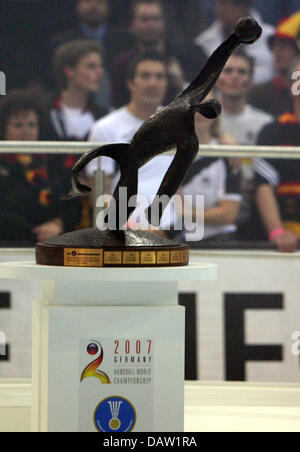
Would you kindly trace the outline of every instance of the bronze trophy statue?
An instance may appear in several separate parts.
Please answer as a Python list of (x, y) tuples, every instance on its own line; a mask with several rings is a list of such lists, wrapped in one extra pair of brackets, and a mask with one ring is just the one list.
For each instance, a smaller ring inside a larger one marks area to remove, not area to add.
[[(149, 118), (140, 128), (134, 136), (130, 144), (117, 144), (105, 145), (83, 155), (73, 167), (72, 190), (64, 199), (70, 199), (87, 194), (91, 189), (78, 181), (78, 173), (92, 160), (101, 156), (111, 157), (119, 164), (121, 173), (120, 179), (114, 193), (117, 230), (108, 229), (101, 231), (95, 228), (64, 234), (36, 246), (37, 264), (52, 265), (121, 267), (144, 266), (171, 266), (188, 265), (189, 259), (188, 247), (182, 244), (178, 244), (150, 232), (127, 229), (123, 227), (136, 207), (128, 207), (126, 218), (120, 218), (119, 209), (121, 203), (127, 203), (138, 191), (138, 170), (154, 157), (175, 147), (177, 148), (175, 156), (161, 184), (156, 197), (146, 213), (149, 223), (158, 226), (165, 206), (160, 203), (159, 197), (167, 195), (169, 200), (177, 192), (187, 172), (197, 156), (199, 145), (194, 126), (194, 116), (197, 111), (208, 119), (215, 119), (221, 112), (221, 105), (215, 99), (202, 103), (212, 89), (232, 52), (241, 44), (252, 44), (260, 38), (262, 30), (256, 20), (250, 17), (240, 18), (233, 34), (215, 51), (194, 81), (167, 106)], [(121, 188), (126, 188), (125, 200), (120, 196)], [(159, 212), (158, 218), (153, 218), (152, 211)]]

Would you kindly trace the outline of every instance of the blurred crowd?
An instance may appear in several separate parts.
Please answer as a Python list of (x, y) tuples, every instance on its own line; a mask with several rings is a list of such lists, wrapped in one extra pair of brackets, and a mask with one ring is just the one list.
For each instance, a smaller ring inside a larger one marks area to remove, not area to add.
[[(0, 101), (0, 141), (80, 141), (128, 143), (145, 120), (173, 99), (195, 78), (211, 54), (233, 30), (240, 17), (253, 15), (263, 27), (263, 36), (254, 45), (241, 47), (233, 53), (221, 74), (214, 91), (207, 97), (219, 99), (223, 109), (220, 119), (208, 120), (196, 112), (195, 129), (200, 144), (300, 146), (300, 63), (300, 0), (259, 2), (250, 0), (120, 0), (77, 0), (72, 2), (74, 25), (52, 34), (45, 42), (34, 43), (41, 51), (29, 70), (18, 74), (18, 57), (26, 65), (26, 55), (19, 56), (16, 42), (16, 65), (4, 57), (2, 70), (7, 69), (8, 92)], [(298, 249), (300, 234), (300, 159), (238, 159), (201, 157), (200, 153), (187, 175), (179, 193), (185, 200), (185, 208), (197, 219), (197, 205), (194, 201), (196, 195), (204, 195), (204, 241), (271, 241), (281, 251), (292, 252)], [(0, 154), (0, 243), (6, 244), (15, 241), (31, 244), (51, 238), (59, 234), (92, 225), (93, 198), (62, 203), (61, 198), (69, 192), (71, 171), (78, 158), (72, 154), (43, 154)], [(145, 165), (139, 172), (139, 193), (152, 199), (172, 161), (171, 155), (161, 155)], [(112, 193), (118, 179), (118, 169), (112, 160), (103, 158), (102, 165), (105, 175), (105, 193)], [(190, 240), (188, 231), (175, 231), (168, 218), (163, 217), (160, 233), (183, 240)], [(93, 187), (97, 162), (93, 160), (81, 175), (83, 181)], [(194, 235), (192, 241), (203, 239)], [(10, 73), (15, 83), (10, 83)]]

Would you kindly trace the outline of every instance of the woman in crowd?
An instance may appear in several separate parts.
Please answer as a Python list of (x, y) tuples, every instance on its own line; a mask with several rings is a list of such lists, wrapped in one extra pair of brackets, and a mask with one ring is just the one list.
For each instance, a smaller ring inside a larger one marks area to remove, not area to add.
[[(10, 241), (15, 241), (33, 244), (38, 241), (43, 241), (74, 229), (80, 219), (81, 211), (81, 204), (77, 202), (65, 203), (60, 201), (61, 196), (69, 191), (70, 179), (70, 174), (73, 161), (69, 166), (68, 157), (60, 155), (30, 154), (0, 154), (0, 241), (4, 244)], [(43, 110), (35, 100), (37, 96), (29, 92), (18, 90), (9, 92), (2, 100), (0, 107), (0, 140), (13, 141), (35, 141), (48, 138), (43, 117)]]
[[(204, 220), (204, 233), (197, 227), (194, 233), (185, 229), (184, 233), (186, 241), (213, 240), (228, 240), (233, 239), (237, 228), (236, 223), (241, 202), (241, 196), (240, 191), (241, 187), (239, 166), (240, 167), (239, 159), (215, 158), (198, 157), (186, 177), (181, 190), (181, 196), (190, 195), (183, 199), (185, 219), (188, 217), (192, 219), (194, 223)], [(231, 145), (236, 144), (230, 136), (220, 133), (219, 128), (219, 119), (212, 121), (197, 113), (195, 114), (195, 125), (196, 131), (200, 145)], [(197, 195), (204, 195), (204, 219), (197, 210), (195, 201)], [(211, 93), (206, 100), (208, 100), (213, 97)]]

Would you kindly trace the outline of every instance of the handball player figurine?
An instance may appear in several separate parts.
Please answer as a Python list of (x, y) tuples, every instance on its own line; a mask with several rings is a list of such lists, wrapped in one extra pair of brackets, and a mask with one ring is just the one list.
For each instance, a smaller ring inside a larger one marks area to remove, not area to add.
[[(64, 199), (70, 199), (85, 195), (92, 190), (78, 181), (78, 175), (91, 160), (101, 156), (110, 157), (120, 165), (121, 177), (113, 195), (115, 202), (115, 208), (117, 231), (90, 229), (65, 234), (37, 245), (37, 263), (48, 265), (75, 265), (119, 267), (124, 266), (167, 266), (188, 264), (188, 246), (178, 244), (149, 232), (131, 230), (122, 228), (136, 207), (128, 207), (128, 200), (138, 193), (138, 170), (154, 157), (175, 147), (177, 150), (174, 158), (161, 184), (156, 197), (146, 213), (149, 223), (158, 226), (164, 209), (158, 198), (166, 194), (170, 200), (180, 187), (187, 172), (197, 156), (199, 145), (194, 126), (194, 116), (197, 111), (208, 119), (215, 119), (221, 112), (221, 105), (215, 99), (202, 103), (214, 86), (228, 59), (234, 50), (241, 44), (252, 44), (260, 38), (262, 30), (256, 20), (250, 17), (244, 17), (239, 20), (232, 35), (215, 51), (194, 81), (167, 106), (146, 120), (134, 136), (130, 144), (108, 144), (83, 155), (73, 167), (72, 190)], [(100, 254), (96, 262), (82, 255), (97, 249)], [(127, 217), (120, 221), (119, 206), (124, 202), (127, 207)], [(76, 249), (85, 250), (79, 258)], [(126, 199), (121, 199), (119, 193), (126, 193)], [(153, 218), (152, 212), (158, 212), (158, 218)], [(126, 187), (125, 191), (119, 190)]]

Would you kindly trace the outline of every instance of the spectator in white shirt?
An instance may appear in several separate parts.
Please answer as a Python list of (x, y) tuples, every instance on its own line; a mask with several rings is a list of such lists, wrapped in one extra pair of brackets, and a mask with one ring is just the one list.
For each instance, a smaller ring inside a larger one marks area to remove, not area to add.
[[(255, 145), (260, 132), (265, 126), (273, 121), (273, 117), (267, 113), (251, 106), (247, 102), (248, 94), (252, 87), (252, 81), (254, 69), (254, 60), (242, 50), (239, 49), (233, 53), (224, 68), (216, 85), (219, 91), (219, 99), (222, 105), (222, 114), (220, 118), (221, 124), (221, 130), (229, 134), (235, 139), (238, 144), (245, 145)], [(245, 225), (250, 219), (253, 202), (254, 182), (254, 176), (253, 161), (250, 159), (242, 159), (242, 174), (241, 178), (242, 184), (243, 203), (240, 212), (239, 220), (240, 230), (245, 230)], [(260, 165), (265, 165), (262, 161)]]
[(77, 140), (82, 141), (86, 140), (91, 128), (95, 121), (104, 115), (107, 111), (102, 107), (95, 106), (92, 101), (92, 95), (98, 92), (103, 75), (101, 49), (99, 44), (93, 41), (87, 40), (75, 40), (62, 45), (56, 50), (54, 58), (54, 70), (56, 77), (59, 90), (59, 95), (55, 103), (50, 112), (50, 120), (57, 140)]
[[(102, 79), (103, 72), (102, 65), (102, 55), (100, 45), (92, 40), (85, 40), (79, 39), (64, 44), (56, 49), (54, 60), (54, 70), (58, 87), (58, 96), (50, 108), (50, 123), (52, 131), (49, 138), (56, 141), (83, 141), (87, 140), (91, 128), (95, 121), (105, 115), (107, 111), (104, 107), (100, 107), (93, 102), (93, 95), (98, 92)], [(87, 200), (82, 200), (83, 206), (83, 213), (80, 225), (83, 228), (91, 226), (92, 216), (91, 208)], [(78, 154), (69, 154), (67, 159), (70, 170), (79, 158)], [(84, 171), (80, 177), (84, 179), (86, 176)]]
[[(132, 65), (128, 68), (127, 85), (130, 92), (130, 102), (126, 105), (102, 118), (93, 127), (89, 139), (91, 141), (105, 143), (129, 143), (144, 121), (157, 111), (162, 104), (166, 94), (168, 83), (168, 78), (167, 65), (165, 59), (159, 54), (155, 52), (149, 52), (142, 56), (137, 58)], [(155, 158), (142, 167), (139, 171), (139, 175), (138, 194), (143, 196), (149, 200), (149, 206), (151, 203), (151, 198), (155, 196), (158, 190), (164, 176), (172, 162), (173, 156), (165, 155), (160, 155)], [(105, 192), (111, 194), (115, 187), (119, 177), (118, 173), (112, 160), (107, 158), (102, 158), (102, 168), (105, 173)], [(93, 160), (87, 167), (87, 171), (90, 177), (92, 177), (97, 168), (97, 160)], [(165, 224), (163, 215), (161, 223), (162, 228), (169, 226), (167, 216)], [(148, 223), (141, 223), (145, 228), (148, 227)]]
[(228, 133), (235, 139), (238, 144), (249, 145), (255, 144), (259, 133), (264, 126), (273, 121), (273, 117), (265, 112), (250, 106), (247, 102), (248, 95), (253, 85), (253, 75), (255, 64), (253, 59), (242, 50), (237, 49), (229, 59), (222, 72), (216, 85), (220, 93), (219, 99), (222, 106), (221, 125), (221, 130)]
[[(254, 14), (251, 8), (252, 0), (215, 0), (216, 4), (216, 8), (217, 20), (206, 30), (196, 37), (195, 43), (201, 47), (209, 57), (227, 36), (231, 34), (238, 20), (242, 17)], [(255, 14), (256, 18), (260, 23), (263, 29), (263, 33), (261, 38), (256, 43), (251, 46), (247, 46), (246, 52), (255, 59), (255, 63), (254, 84), (260, 84), (272, 80), (274, 75), (273, 58), (268, 45), (268, 39), (274, 32), (273, 26), (262, 22), (261, 18)]]

